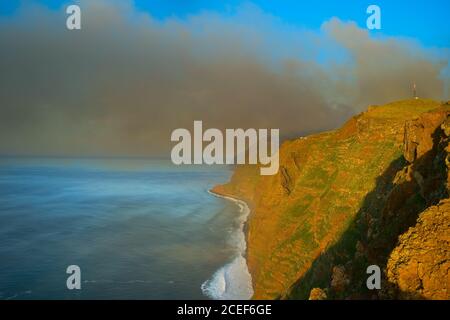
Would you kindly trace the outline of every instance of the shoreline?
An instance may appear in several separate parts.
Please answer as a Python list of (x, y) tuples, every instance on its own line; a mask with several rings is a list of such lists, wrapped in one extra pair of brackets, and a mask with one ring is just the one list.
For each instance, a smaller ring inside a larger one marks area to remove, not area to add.
[[(241, 240), (236, 243), (236, 256), (228, 263), (217, 270), (212, 276), (210, 280), (205, 281), (202, 285), (202, 291), (214, 299), (252, 299), (254, 294), (253, 287), (253, 280), (247, 264), (247, 242), (248, 238), (247, 229), (248, 218), (251, 212), (249, 205), (243, 200), (231, 196), (218, 193), (211, 189), (206, 191), (213, 196), (231, 201), (239, 207), (240, 216), (237, 217), (239, 224), (235, 240)], [(211, 286), (215, 283), (220, 283), (220, 294), (207, 287)], [(245, 281), (236, 281), (236, 275), (239, 279)], [(231, 292), (233, 289), (239, 292)]]
[(207, 191), (210, 194), (216, 197), (228, 200), (233, 202), (238, 205), (241, 203), (248, 209), (248, 213), (244, 222), (243, 227), (243, 231), (244, 233), (246, 246), (245, 251), (243, 254), (244, 258), (247, 259), (248, 247), (247, 245), (248, 241), (248, 220), (250, 216), (251, 212), (250, 207), (247, 202), (238, 198), (229, 195), (218, 193), (212, 189)]

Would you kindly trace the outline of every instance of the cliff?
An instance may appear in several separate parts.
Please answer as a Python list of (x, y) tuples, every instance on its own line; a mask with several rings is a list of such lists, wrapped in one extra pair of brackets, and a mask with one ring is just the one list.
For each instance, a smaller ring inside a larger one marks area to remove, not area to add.
[[(340, 129), (284, 142), (280, 149), (280, 170), (276, 176), (260, 176), (257, 166), (237, 166), (229, 184), (218, 186), (213, 191), (247, 200), (252, 210), (247, 227), (248, 252), (247, 259), (254, 283), (255, 299), (288, 299), (327, 298), (331, 299), (400, 298), (450, 298), (449, 272), (449, 205), (448, 146), (450, 105), (421, 99), (396, 102), (382, 106), (371, 106), (367, 111), (352, 118)], [(382, 290), (368, 290), (366, 286), (366, 267), (374, 263), (382, 269)]]

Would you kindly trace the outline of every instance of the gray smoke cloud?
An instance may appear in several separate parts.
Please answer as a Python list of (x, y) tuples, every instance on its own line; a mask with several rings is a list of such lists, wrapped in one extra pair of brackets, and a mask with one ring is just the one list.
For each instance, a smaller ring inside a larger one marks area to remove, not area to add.
[(449, 54), (438, 55), (409, 40), (393, 38), (371, 38), (369, 33), (353, 24), (334, 19), (324, 23), (321, 29), (316, 31), (295, 29), (251, 5), (243, 6), (233, 15), (226, 17), (207, 12), (181, 20), (174, 19), (156, 20), (148, 14), (137, 11), (129, 1), (80, 1), (82, 12), (82, 31), (68, 31), (65, 26), (66, 13), (62, 11), (56, 12), (34, 5), (25, 5), (17, 16), (0, 18), (0, 154), (71, 155), (147, 155), (168, 156), (171, 148), (170, 133), (177, 128), (192, 128), (193, 120), (203, 120), (204, 127), (227, 128), (278, 128), (285, 137), (335, 128), (353, 114), (362, 110), (367, 106), (411, 97), (411, 82), (416, 81), (421, 97), (443, 99), (449, 84), (442, 75), (449, 62)]

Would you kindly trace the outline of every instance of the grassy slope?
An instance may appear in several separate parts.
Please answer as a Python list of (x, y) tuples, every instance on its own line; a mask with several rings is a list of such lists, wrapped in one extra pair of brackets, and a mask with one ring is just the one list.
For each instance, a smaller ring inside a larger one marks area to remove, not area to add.
[[(255, 292), (254, 298), (307, 298), (310, 287), (295, 285), (296, 281), (304, 276), (318, 257), (339, 240), (339, 246), (349, 246), (348, 250), (355, 251), (353, 235), (357, 236), (358, 231), (352, 232), (354, 218), (360, 213), (366, 195), (377, 187), (377, 179), (391, 169), (394, 172), (404, 165), (402, 155), (403, 132), (405, 121), (415, 118), (425, 112), (439, 107), (439, 103), (429, 100), (409, 100), (392, 103), (384, 106), (370, 107), (368, 111), (350, 119), (341, 129), (285, 142), (280, 149), (280, 171), (276, 176), (260, 177), (258, 168), (247, 166), (238, 167), (229, 184), (216, 187), (216, 191), (242, 198), (250, 202), (253, 211), (248, 224), (248, 264), (253, 277)], [(341, 238), (345, 231), (345, 240)], [(315, 280), (314, 285), (321, 285)]]

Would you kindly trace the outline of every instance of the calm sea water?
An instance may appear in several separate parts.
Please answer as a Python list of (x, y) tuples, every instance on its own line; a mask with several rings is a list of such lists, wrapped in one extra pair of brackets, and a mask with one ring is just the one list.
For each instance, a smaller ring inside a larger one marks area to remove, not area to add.
[[(216, 184), (226, 182), (231, 173), (226, 167), (177, 167), (167, 162), (150, 160), (24, 159), (0, 158), (0, 299), (207, 299), (200, 287), (222, 266), (230, 262), (236, 254), (230, 236), (237, 227), (238, 207), (232, 202), (212, 196), (206, 191)], [(66, 268), (70, 265), (77, 265), (81, 268), (82, 290), (67, 290), (66, 285)]]

